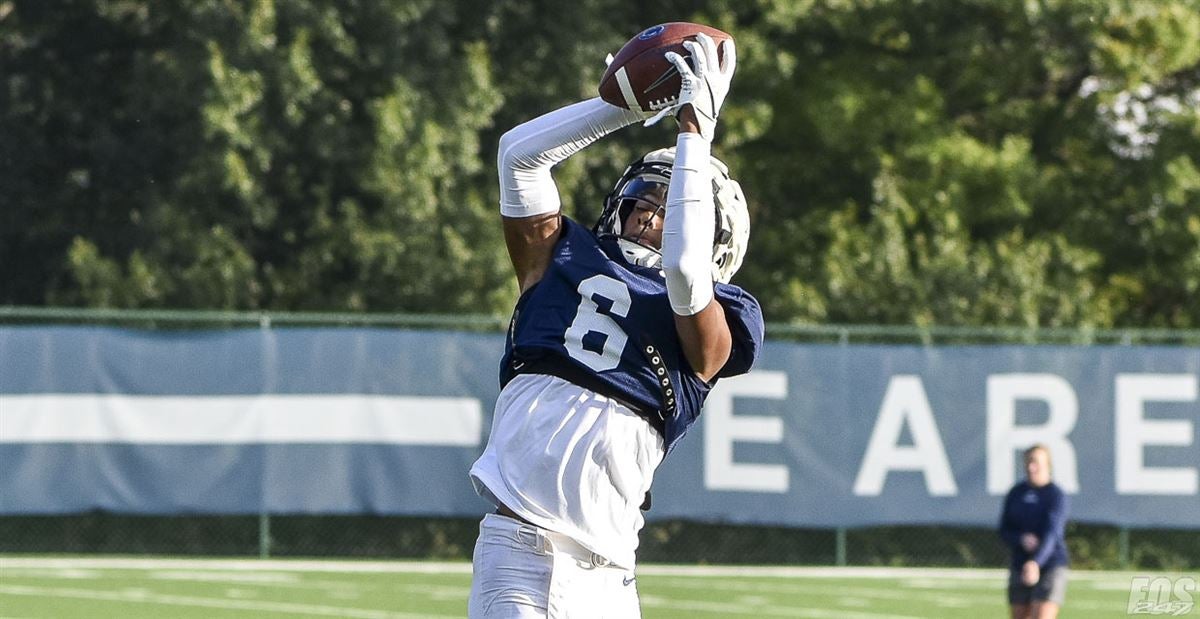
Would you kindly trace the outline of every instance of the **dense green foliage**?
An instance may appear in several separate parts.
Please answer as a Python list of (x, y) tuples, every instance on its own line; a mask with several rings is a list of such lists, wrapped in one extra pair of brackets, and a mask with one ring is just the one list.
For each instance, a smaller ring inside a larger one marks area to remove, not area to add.
[[(1200, 327), (1200, 0), (783, 0), (629, 3), (613, 0), (275, 1), (0, 0), (0, 304), (507, 313), (515, 295), (499, 230), (493, 161), (499, 135), (510, 126), (564, 103), (593, 95), (605, 55), (645, 25), (677, 19), (707, 22), (735, 34), (741, 63), (715, 147), (747, 189), (755, 225), (748, 259), (738, 280), (763, 301), (769, 321)], [(671, 127), (629, 128), (561, 166), (556, 175), (567, 213), (588, 222), (624, 164), (643, 150), (671, 142)]]

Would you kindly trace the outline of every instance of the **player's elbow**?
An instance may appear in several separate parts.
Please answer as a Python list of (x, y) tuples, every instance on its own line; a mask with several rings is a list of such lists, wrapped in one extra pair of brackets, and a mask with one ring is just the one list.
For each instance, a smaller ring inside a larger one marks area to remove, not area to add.
[(539, 163), (538, 153), (530, 150), (527, 137), (522, 136), (521, 126), (507, 132), (501, 137), (497, 157), (497, 161), (500, 190), (501, 213), (506, 217), (523, 218), (559, 210), (560, 204), (557, 189), (550, 174), (549, 166)]
[(519, 160), (518, 147), (520, 141), (520, 137), (516, 129), (512, 129), (502, 135), (499, 142), (497, 158), (497, 166), (501, 173), (505, 171), (514, 169), (516, 164)]
[(724, 367), (732, 352), (732, 337), (725, 316), (724, 310), (719, 303), (712, 302), (706, 307), (691, 315), (676, 314), (674, 320), (681, 347), (688, 362), (692, 369), (702, 380), (709, 381)]
[(731, 350), (728, 342), (716, 337), (696, 344), (690, 352), (685, 347), (685, 355), (695, 374), (706, 382), (716, 376), (728, 361)]
[(704, 309), (713, 298), (713, 285), (711, 275), (711, 268), (708, 263), (694, 260), (672, 260), (670, 254), (665, 254), (663, 268), (669, 297), (672, 307), (677, 314), (687, 316), (695, 314)]
[(541, 167), (538, 157), (541, 153), (530, 148), (529, 132), (524, 130), (520, 125), (503, 134), (499, 142), (497, 158), (497, 165), (502, 175), (507, 171), (514, 172), (529, 171)]

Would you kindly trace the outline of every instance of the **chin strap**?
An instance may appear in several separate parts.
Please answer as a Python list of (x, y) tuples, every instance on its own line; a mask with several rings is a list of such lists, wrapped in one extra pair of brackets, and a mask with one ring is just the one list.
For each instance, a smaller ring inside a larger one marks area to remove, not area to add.
[(640, 266), (652, 268), (659, 268), (662, 262), (662, 257), (660, 253), (630, 240), (622, 238), (617, 239), (618, 246), (627, 262)]

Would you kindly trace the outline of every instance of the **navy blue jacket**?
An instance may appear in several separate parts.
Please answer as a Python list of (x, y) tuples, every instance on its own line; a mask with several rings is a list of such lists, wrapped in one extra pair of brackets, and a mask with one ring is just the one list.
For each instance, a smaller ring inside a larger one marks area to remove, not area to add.
[[(1031, 559), (1037, 562), (1042, 570), (1067, 565), (1069, 561), (1064, 536), (1065, 526), (1068, 518), (1069, 502), (1064, 492), (1053, 482), (1037, 489), (1026, 481), (1015, 485), (1006, 496), (1000, 520), (999, 535), (1011, 549), (1011, 569), (1020, 569), (1021, 565)], [(1020, 538), (1024, 533), (1031, 533), (1037, 536), (1039, 544), (1033, 553), (1028, 553), (1021, 547)]]

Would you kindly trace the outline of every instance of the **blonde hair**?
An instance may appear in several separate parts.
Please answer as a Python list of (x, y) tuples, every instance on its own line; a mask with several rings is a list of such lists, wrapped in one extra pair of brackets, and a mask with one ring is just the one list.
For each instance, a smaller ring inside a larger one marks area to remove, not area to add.
[(1051, 453), (1048, 447), (1043, 443), (1038, 442), (1032, 445), (1023, 452), (1025, 461), (1028, 461), (1034, 453), (1040, 451), (1044, 453), (1046, 457), (1047, 468), (1052, 472), (1053, 468)]

